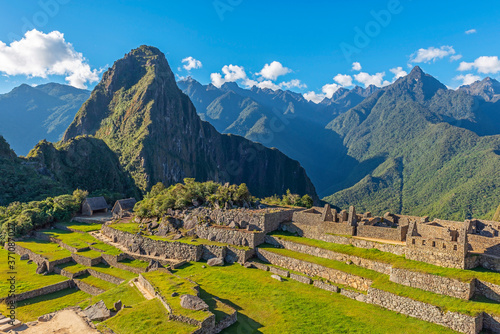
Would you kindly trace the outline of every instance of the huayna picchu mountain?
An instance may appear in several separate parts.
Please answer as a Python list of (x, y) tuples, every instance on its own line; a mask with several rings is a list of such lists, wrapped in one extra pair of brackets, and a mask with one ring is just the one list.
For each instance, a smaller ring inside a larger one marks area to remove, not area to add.
[(118, 155), (123, 168), (132, 175), (136, 183), (142, 190), (146, 190), (159, 181), (167, 185), (181, 182), (184, 177), (193, 177), (199, 181), (212, 180), (221, 182), (246, 183), (252, 194), (260, 197), (285, 193), (288, 188), (294, 193), (311, 195), (316, 201), (318, 199), (315, 189), (304, 170), (297, 161), (292, 160), (276, 149), (270, 149), (239, 136), (231, 135), (222, 135), (210, 124), (201, 120), (189, 98), (177, 86), (174, 76), (163, 53), (153, 47), (141, 46), (114, 63), (113, 67), (104, 74), (101, 81), (81, 108), (64, 135), (63, 141), (67, 142), (80, 135), (91, 135), (103, 140)]

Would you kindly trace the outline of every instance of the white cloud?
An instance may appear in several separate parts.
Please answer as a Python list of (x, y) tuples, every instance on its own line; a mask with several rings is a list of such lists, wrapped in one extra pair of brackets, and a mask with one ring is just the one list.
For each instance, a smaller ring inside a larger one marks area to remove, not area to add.
[(481, 80), (481, 77), (476, 75), (471, 74), (467, 74), (465, 75), (459, 75), (455, 77), (454, 76), (454, 80), (461, 80), (462, 82), (463, 83), (459, 86), (468, 85), (469, 85), (479, 80)]
[(264, 89), (266, 88), (274, 90), (274, 91), (279, 89), (282, 88), (278, 85), (269, 80), (265, 80), (261, 82), (256, 82), (252, 80), (248, 80), (246, 83), (247, 86), (256, 86), (259, 88)]
[(76, 52), (72, 44), (65, 41), (64, 36), (61, 32), (56, 31), (46, 34), (35, 29), (26, 32), (25, 36), (19, 41), (15, 41), (8, 45), (0, 41), (0, 71), (8, 75), (25, 75), (31, 77), (37, 77), (46, 78), (50, 75), (66, 75), (65, 79), (71, 85), (78, 88), (87, 88), (86, 84), (95, 82), (99, 80), (98, 71), (92, 70), (81, 53)]
[(234, 82), (240, 80), (248, 80), (246, 73), (243, 67), (235, 65), (229, 64), (231, 65), (226, 65), (222, 68), (223, 76), (219, 73), (213, 73), (210, 75), (211, 79), (213, 85), (219, 88), (226, 82)]
[(461, 62), (458, 68), (459, 71), (467, 71), (473, 69), (473, 68), (477, 70), (477, 72), (487, 74), (494, 74), (500, 72), (500, 59), (496, 56), (482, 56), (478, 58), (473, 62)]
[(265, 65), (261, 71), (257, 73), (256, 74), (261, 76), (266, 79), (272, 80), (274, 81), (280, 76), (290, 73), (292, 71), (288, 68), (283, 66), (280, 62), (274, 61), (270, 64), (265, 64)]
[(353, 85), (352, 81), (352, 77), (349, 75), (338, 74), (332, 79), (336, 82), (342, 86), (351, 86)]
[(360, 71), (362, 68), (361, 64), (358, 62), (353, 62), (352, 66), (352, 70), (356, 71)]
[(296, 88), (303, 89), (307, 88), (307, 85), (301, 82), (300, 80), (296, 79), (292, 79), (291, 81), (285, 82), (280, 83), (279, 86), (286, 89)]
[(355, 80), (365, 85), (365, 88), (371, 85), (374, 85), (378, 87), (387, 86), (385, 85), (391, 84), (387, 81), (384, 81), (383, 79), (385, 75), (385, 72), (382, 72), (371, 75), (365, 72), (360, 72), (359, 74), (355, 74), (354, 76)]
[(399, 78), (406, 76), (408, 73), (405, 71), (404, 71), (402, 67), (398, 67), (390, 69), (390, 73), (391, 72), (395, 75), (393, 79), (393, 81), (395, 81)]
[(202, 67), (202, 62), (190, 56), (189, 57), (182, 59), (183, 67), (185, 70), (189, 71), (193, 69), (198, 69)]
[(465, 30), (465, 34), (472, 34), (477, 33), (477, 30), (475, 29), (471, 29), (466, 31)]
[(327, 84), (322, 87), (322, 91), (327, 98), (332, 98), (333, 94), (339, 89), (341, 88), (341, 86), (334, 83), (332, 84)]
[(431, 47), (427, 49), (422, 48), (417, 51), (410, 56), (410, 62), (413, 63), (429, 63), (429, 62), (444, 58), (444, 57), (453, 55), (456, 53), (452, 46), (442, 46), (439, 48)]
[(454, 61), (458, 60), (462, 58), (462, 55), (459, 54), (457, 55), (450, 56), (450, 60), (453, 61)]
[(304, 98), (308, 101), (311, 101), (317, 104), (321, 102), (325, 97), (325, 95), (323, 94), (318, 94), (313, 91), (311, 91), (304, 94), (303, 93)]

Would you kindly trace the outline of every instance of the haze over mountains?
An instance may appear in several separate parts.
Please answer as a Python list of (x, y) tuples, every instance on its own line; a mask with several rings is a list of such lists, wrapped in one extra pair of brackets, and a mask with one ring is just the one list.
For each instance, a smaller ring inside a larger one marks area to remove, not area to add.
[(7, 140), (18, 155), (27, 155), (37, 142), (43, 139), (54, 142), (60, 140), (63, 134), (73, 119), (75, 114), (90, 95), (90, 91), (75, 88), (70, 86), (54, 83), (49, 83), (34, 87), (24, 84), (15, 88), (11, 92), (0, 95), (0, 133)]
[[(120, 184), (113, 190), (130, 193), (139, 189), (145, 190), (158, 181), (173, 184), (188, 176), (203, 180), (229, 181), (233, 183), (246, 182), (253, 193), (259, 196), (285, 192), (288, 187), (294, 192), (315, 194), (314, 186), (322, 198), (339, 207), (355, 205), (360, 209), (383, 215), (385, 211), (459, 219), (473, 217), (492, 217), (500, 201), (500, 82), (489, 78), (452, 91), (416, 66), (408, 75), (385, 87), (340, 89), (330, 98), (316, 105), (295, 92), (255, 88), (244, 89), (233, 83), (226, 83), (219, 88), (212, 85), (203, 85), (190, 77), (177, 83), (162, 53), (151, 47), (141, 47), (128, 54), (110, 69), (77, 114), (60, 144), (40, 143), (30, 155), (31, 162), (54, 180), (75, 186), (79, 183), (71, 178), (72, 156), (84, 154), (106, 157), (108, 174), (103, 169), (98, 174)], [(111, 185), (101, 180), (89, 180), (85, 186)], [(78, 160), (79, 165), (96, 164), (96, 160)], [(110, 168), (115, 155), (120, 163), (120, 168)], [(21, 86), (29, 98), (35, 88)], [(82, 139), (81, 135), (90, 135), (94, 138)], [(26, 130), (33, 125), (22, 124)]]

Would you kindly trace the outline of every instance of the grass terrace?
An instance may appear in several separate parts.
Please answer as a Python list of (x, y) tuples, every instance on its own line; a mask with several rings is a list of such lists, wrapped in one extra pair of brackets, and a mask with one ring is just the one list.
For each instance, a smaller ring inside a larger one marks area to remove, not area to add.
[(87, 269), (89, 268), (85, 266), (71, 261), (66, 263), (57, 265), (58, 268), (63, 269), (68, 272), (73, 274)]
[(140, 230), (139, 224), (137, 223), (115, 223), (110, 225), (111, 228), (122, 231), (134, 234), (138, 233)]
[(149, 266), (149, 262), (148, 264), (147, 262), (135, 259), (124, 259), (124, 260), (117, 262), (131, 267), (145, 269)]
[(103, 263), (99, 264), (90, 268), (92, 269), (99, 272), (113, 276), (124, 280), (127, 281), (138, 276), (138, 275), (125, 270), (109, 266)]
[[(207, 318), (210, 314), (204, 311), (196, 311), (183, 308), (180, 305), (181, 296), (185, 294), (196, 295), (194, 288), (196, 285), (183, 278), (180, 278), (167, 272), (159, 270), (142, 274), (164, 298), (171, 307), (174, 314), (182, 315), (200, 321), (202, 321)], [(176, 291), (179, 295), (175, 297), (170, 296)]]
[(400, 256), (390, 253), (381, 251), (377, 249), (368, 249), (360, 248), (350, 245), (337, 244), (318, 240), (299, 237), (287, 232), (273, 232), (271, 235), (276, 238), (323, 249), (367, 259), (391, 264), (394, 268), (407, 269), (413, 271), (432, 274), (445, 277), (456, 279), (463, 282), (469, 282), (475, 278), (495, 284), (500, 285), (500, 273), (491, 271), (483, 268), (479, 268), (471, 270), (466, 270), (451, 268), (446, 268), (418, 261), (408, 260), (404, 256)]
[(385, 275), (378, 272), (353, 265), (348, 265), (342, 262), (323, 258), (279, 248), (275, 248), (270, 245), (263, 245), (259, 247), (274, 253), (301, 260), (360, 276), (373, 280), (372, 287), (392, 293), (403, 297), (407, 297), (422, 302), (434, 305), (445, 311), (452, 311), (475, 316), (482, 312), (486, 312), (491, 314), (500, 315), (500, 304), (489, 300), (481, 299), (468, 301), (418, 289), (394, 283), (389, 280), (389, 275)]
[[(12, 256), (15, 262), (16, 280), (16, 292), (20, 293), (37, 289), (67, 280), (69, 278), (54, 274), (40, 275), (36, 274), (37, 264), (35, 263), (28, 264), (27, 261), (21, 261), (19, 255), (13, 254)], [(6, 273), (10, 270), (7, 266), (8, 256), (8, 251), (5, 249), (0, 247), (0, 258), (2, 259), (0, 267), (0, 298), (8, 296), (8, 292), (10, 288), (9, 282), (7, 281), (10, 275)]]
[(112, 329), (115, 333), (126, 334), (146, 333), (151, 334), (188, 334), (195, 331), (197, 327), (179, 322), (168, 320), (168, 313), (159, 300), (155, 299), (144, 301), (129, 308), (124, 309), (115, 316), (99, 324), (97, 327), (101, 332), (106, 333), (106, 329)]
[(77, 279), (83, 282), (103, 290), (107, 291), (112, 289), (116, 287), (117, 285), (104, 280), (100, 279), (89, 274), (86, 274), (78, 277)]
[(98, 241), (98, 242), (92, 245), (92, 247), (97, 249), (101, 251), (101, 253), (106, 253), (104, 254), (112, 255), (116, 256), (121, 254), (124, 252), (119, 249), (115, 247), (110, 245), (103, 242)]
[[(66, 289), (57, 292), (42, 296), (18, 302), (17, 304), (16, 315), (17, 319), (26, 322), (37, 320), (38, 317), (45, 314), (58, 311), (71, 306), (76, 305), (91, 297), (90, 295), (80, 290), (70, 289)], [(0, 306), (0, 313), (7, 314), (6, 304), (1, 303)]]
[(104, 301), (108, 309), (114, 309), (114, 303), (121, 299), (123, 305), (130, 306), (135, 305), (144, 301), (146, 301), (144, 297), (136, 288), (131, 286), (127, 283), (123, 283), (97, 296), (93, 296), (79, 305), (83, 309), (90, 305), (94, 304), (102, 300)]
[(57, 244), (47, 241), (40, 240), (36, 239), (25, 239), (22, 241), (17, 241), (16, 243), (17, 245), (30, 250), (37, 254), (38, 254), (51, 261), (59, 260), (64, 258), (71, 257), (71, 252), (61, 247)]
[(248, 269), (238, 265), (202, 268), (202, 263), (191, 262), (176, 270), (174, 274), (192, 279), (200, 285), (200, 292), (218, 296), (222, 300), (238, 310), (238, 322), (227, 329), (224, 333), (261, 333), (270, 334), (293, 333), (368, 333), (372, 334), (401, 333), (403, 327), (405, 334), (438, 333), (456, 333), (444, 327), (386, 310), (376, 306), (358, 302), (340, 295), (289, 279), (280, 282), (270, 277), (271, 273), (256, 269)]
[(61, 241), (65, 244), (77, 248), (83, 248), (87, 247), (91, 244), (98, 242), (94, 237), (86, 233), (80, 233), (62, 230), (60, 229), (50, 229), (46, 230), (39, 231), (44, 234), (55, 238)]
[(87, 258), (91, 259), (95, 259), (101, 257), (101, 253), (97, 251), (91, 250), (85, 250), (87, 251), (82, 251), (75, 253), (75, 254), (86, 257)]
[(55, 225), (58, 226), (58, 225), (74, 230), (87, 233), (89, 232), (101, 230), (102, 224), (98, 223), (88, 223), (72, 221), (70, 222), (59, 223)]

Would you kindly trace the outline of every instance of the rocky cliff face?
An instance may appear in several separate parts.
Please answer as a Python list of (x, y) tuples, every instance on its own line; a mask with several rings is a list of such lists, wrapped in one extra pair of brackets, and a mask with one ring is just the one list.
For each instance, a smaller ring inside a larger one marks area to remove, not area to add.
[(182, 181), (186, 177), (195, 177), (198, 181), (213, 180), (221, 182), (246, 183), (253, 195), (264, 196), (283, 193), (288, 189), (295, 193), (302, 194), (308, 193), (317, 200), (314, 187), (303, 169), (298, 162), (290, 159), (276, 149), (269, 149), (238, 136), (220, 134), (209, 123), (201, 121), (190, 99), (178, 89), (174, 76), (163, 54), (157, 48), (142, 46), (119, 60), (104, 74), (101, 82), (96, 86), (90, 98), (81, 108), (64, 136), (63, 141), (67, 142), (78, 135), (92, 135), (104, 141), (119, 157), (121, 164), (132, 176), (139, 187), (144, 191), (160, 181), (167, 185)]

